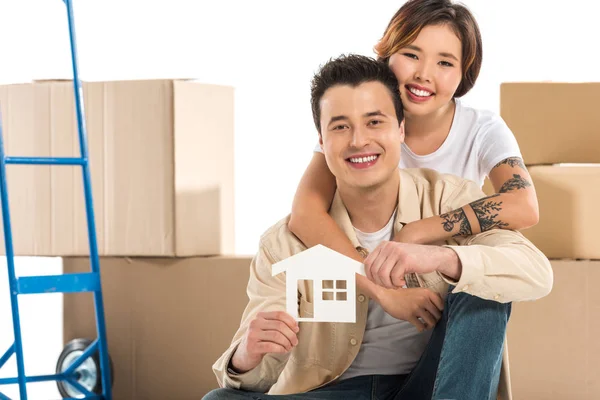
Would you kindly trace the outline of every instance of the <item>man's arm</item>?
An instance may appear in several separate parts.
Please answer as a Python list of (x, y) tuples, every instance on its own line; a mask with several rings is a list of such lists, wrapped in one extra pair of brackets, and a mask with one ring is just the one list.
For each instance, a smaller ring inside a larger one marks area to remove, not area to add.
[(289, 357), (289, 352), (283, 353), (270, 353), (265, 355), (257, 366), (244, 373), (236, 373), (231, 362), (248, 331), (251, 323), (259, 314), (286, 311), (285, 282), (283, 276), (271, 276), (271, 268), (274, 262), (266, 247), (261, 243), (259, 251), (250, 265), (250, 276), (247, 288), (249, 300), (242, 317), (240, 326), (234, 336), (230, 346), (220, 358), (213, 364), (213, 371), (220, 386), (251, 391), (266, 393), (277, 380)]
[(447, 282), (456, 286), (453, 293), (464, 292), (486, 299), (502, 302), (510, 302), (535, 300), (543, 297), (550, 293), (553, 285), (553, 274), (550, 262), (544, 254), (518, 232), (506, 230), (494, 230), (458, 240), (459, 245), (448, 245), (443, 247), (453, 250), (460, 261), (461, 272), (459, 277), (452, 277), (442, 269), (437, 271)]
[(405, 275), (411, 273), (423, 274), (437, 273), (448, 283), (456, 286), (452, 293), (464, 292), (486, 299), (501, 302), (509, 302), (533, 300), (543, 297), (550, 292), (553, 282), (553, 276), (549, 260), (530, 242), (518, 232), (503, 230), (494, 230), (459, 240), (461, 245), (448, 245), (442, 246), (413, 244), (393, 242), (383, 242), (365, 261), (365, 270), (369, 278), (383, 287), (400, 287), (405, 284)]

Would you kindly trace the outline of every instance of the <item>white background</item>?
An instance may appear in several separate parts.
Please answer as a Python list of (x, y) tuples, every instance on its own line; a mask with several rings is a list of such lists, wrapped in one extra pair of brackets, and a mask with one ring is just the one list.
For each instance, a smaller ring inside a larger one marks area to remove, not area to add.
[[(238, 0), (75, 0), (81, 79), (88, 80), (163, 78), (196, 78), (203, 82), (230, 85), (236, 88), (235, 150), (236, 250), (238, 254), (254, 254), (259, 236), (265, 229), (288, 213), (297, 184), (311, 156), (317, 137), (312, 121), (309, 102), (309, 83), (315, 70), (330, 57), (349, 52), (373, 55), (372, 49), (402, 1), (378, 0), (351, 1), (347, 0), (260, 1)], [(500, 83), (506, 81), (600, 81), (598, 3), (590, 0), (504, 0), (500, 1), (466, 0), (481, 26), (484, 46), (484, 63), (479, 80), (464, 102), (498, 112)], [(65, 7), (61, 0), (0, 0), (0, 84), (50, 78), (71, 78)], [(61, 345), (61, 295), (43, 295), (23, 300), (21, 309), (25, 331), (26, 367), (29, 373), (51, 373)], [(0, 354), (13, 342), (5, 266), (0, 265)], [(18, 274), (60, 273), (60, 259), (18, 259)], [(30, 399), (58, 398), (53, 383), (30, 385)], [(13, 360), (1, 371), (0, 376), (14, 375)], [(198, 156), (215, 149), (198, 147)], [(4, 392), (16, 399), (16, 388)]]

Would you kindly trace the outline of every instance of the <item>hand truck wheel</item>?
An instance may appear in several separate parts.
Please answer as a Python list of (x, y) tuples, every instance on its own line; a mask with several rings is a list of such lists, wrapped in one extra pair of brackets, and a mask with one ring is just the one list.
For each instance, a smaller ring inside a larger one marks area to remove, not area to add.
[[(82, 362), (80, 366), (75, 369), (76, 377), (76, 382), (94, 394), (102, 394), (102, 386), (99, 355), (97, 351)], [(88, 348), (92, 341), (88, 339), (77, 338), (66, 344), (58, 359), (56, 367), (56, 374), (62, 373)], [(82, 393), (66, 381), (58, 380), (56, 382), (60, 395), (64, 398), (85, 398)], [(113, 385), (114, 379), (114, 370), (112, 360), (109, 355), (110, 370), (111, 376), (111, 386)]]

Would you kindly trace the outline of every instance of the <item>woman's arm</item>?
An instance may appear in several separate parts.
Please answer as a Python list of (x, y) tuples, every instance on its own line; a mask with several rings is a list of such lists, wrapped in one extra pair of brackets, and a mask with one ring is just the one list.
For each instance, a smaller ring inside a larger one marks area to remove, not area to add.
[(413, 222), (408, 224), (394, 236), (394, 241), (413, 243), (431, 243), (445, 240), (458, 236), (468, 236), (494, 229), (506, 229), (519, 230), (528, 228), (537, 224), (539, 219), (539, 211), (536, 193), (530, 176), (521, 158), (511, 157), (500, 162), (492, 168), (489, 177), (496, 193), (444, 214)]
[(324, 155), (319, 152), (315, 152), (311, 161), (301, 180), (293, 201), (291, 216), (288, 226), (291, 232), (295, 235), (309, 248), (319, 244), (323, 245), (358, 261), (363, 262), (363, 258), (343, 232), (328, 213), (336, 188), (336, 180), (327, 165)]

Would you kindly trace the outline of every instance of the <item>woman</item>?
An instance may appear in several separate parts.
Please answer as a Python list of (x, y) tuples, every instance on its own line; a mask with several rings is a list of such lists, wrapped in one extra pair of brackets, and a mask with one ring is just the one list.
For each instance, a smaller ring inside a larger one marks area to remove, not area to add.
[[(392, 19), (375, 50), (380, 60), (388, 63), (398, 79), (405, 113), (405, 142), (402, 146), (401, 168), (428, 168), (470, 179), (483, 186), (485, 176), (489, 177), (496, 193), (448, 213), (406, 224), (394, 237), (394, 241), (424, 244), (438, 242), (457, 236), (466, 236), (493, 229), (525, 229), (538, 223), (538, 204), (534, 188), (521, 156), (515, 137), (501, 118), (492, 113), (467, 107), (460, 100), (475, 84), (482, 63), (482, 40), (477, 23), (467, 8), (447, 0), (410, 0), (402, 6)], [(382, 264), (396, 261), (376, 249), (365, 261), (327, 213), (337, 187), (334, 179), (320, 150), (315, 152), (312, 160), (302, 178), (294, 199), (289, 228), (307, 247), (322, 244), (343, 254), (365, 263), (368, 272), (374, 264), (383, 271)]]

